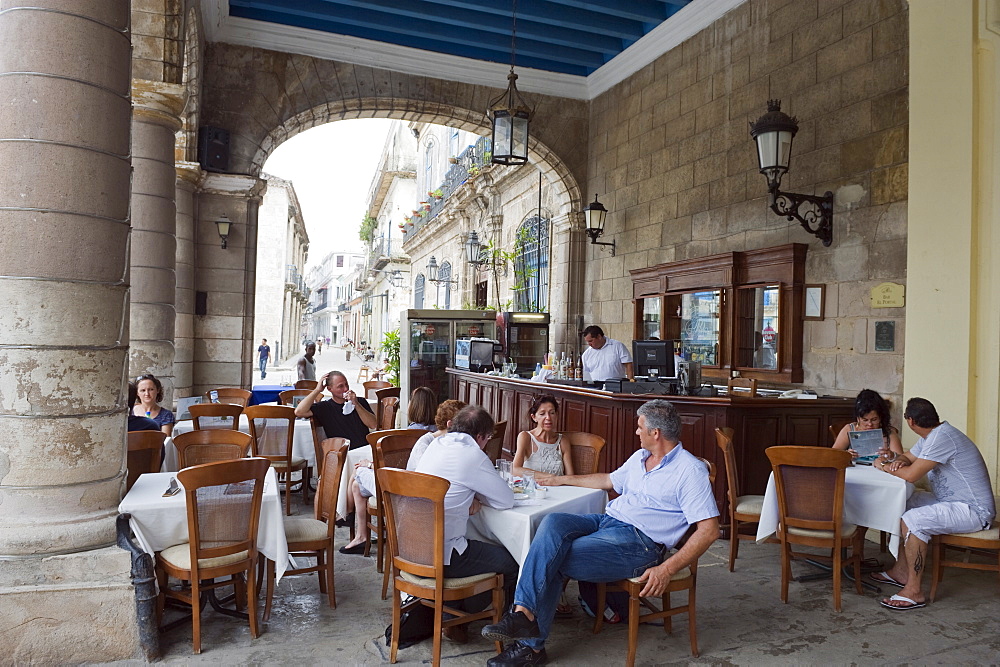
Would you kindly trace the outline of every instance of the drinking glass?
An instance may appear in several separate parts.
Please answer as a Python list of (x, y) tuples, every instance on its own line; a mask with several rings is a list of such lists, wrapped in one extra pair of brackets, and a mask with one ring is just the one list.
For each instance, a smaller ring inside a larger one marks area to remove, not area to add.
[(535, 495), (535, 484), (534, 473), (529, 471), (524, 471), (522, 475), (524, 494), (527, 499), (532, 499)]
[(498, 459), (496, 463), (497, 469), (501, 477), (509, 486), (511, 479), (511, 461), (503, 459)]

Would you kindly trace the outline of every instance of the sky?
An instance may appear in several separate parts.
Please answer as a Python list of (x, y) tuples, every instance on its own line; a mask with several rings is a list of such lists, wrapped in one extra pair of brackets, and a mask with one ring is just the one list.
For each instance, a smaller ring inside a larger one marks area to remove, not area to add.
[(292, 181), (300, 204), (310, 243), (307, 267), (316, 266), (330, 251), (359, 251), (362, 245), (358, 235), (360, 223), (366, 211), (367, 197), (390, 125), (394, 121), (387, 119), (356, 119), (327, 123), (298, 134), (279, 146), (264, 164), (263, 172)]

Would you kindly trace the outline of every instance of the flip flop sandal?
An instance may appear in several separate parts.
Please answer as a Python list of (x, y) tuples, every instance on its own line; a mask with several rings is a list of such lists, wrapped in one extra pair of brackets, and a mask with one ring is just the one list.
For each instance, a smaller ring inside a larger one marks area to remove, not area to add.
[(889, 601), (898, 601), (910, 603), (904, 606), (898, 606), (887, 603), (884, 599), (879, 601), (880, 605), (888, 609), (896, 611), (906, 611), (921, 608), (926, 606), (926, 602), (917, 602), (904, 596), (896, 595), (892, 595), (889, 599)]
[(905, 585), (897, 581), (886, 572), (882, 571), (877, 573), (870, 573), (869, 578), (876, 583), (893, 585), (901, 588)]

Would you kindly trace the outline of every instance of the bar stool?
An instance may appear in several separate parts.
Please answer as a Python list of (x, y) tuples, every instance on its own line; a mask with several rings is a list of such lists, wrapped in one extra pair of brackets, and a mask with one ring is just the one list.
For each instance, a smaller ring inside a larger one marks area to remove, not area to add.
[(370, 380), (370, 367), (366, 365), (362, 365), (359, 370), (358, 376), (356, 382), (361, 382)]

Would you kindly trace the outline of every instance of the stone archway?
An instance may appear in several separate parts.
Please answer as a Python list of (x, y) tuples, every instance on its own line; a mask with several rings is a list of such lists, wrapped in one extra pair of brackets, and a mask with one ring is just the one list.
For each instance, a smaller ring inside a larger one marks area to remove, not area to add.
[[(193, 389), (196, 393), (210, 384), (249, 384), (252, 352), (247, 332), (252, 330), (256, 248), (256, 207), (260, 196), (259, 179), (265, 160), (281, 143), (305, 130), (332, 121), (376, 117), (423, 121), (483, 134), (489, 130), (483, 111), (495, 88), (439, 80), (303, 56), (225, 44), (209, 44), (203, 70), (205, 85), (201, 109), (202, 125), (226, 129), (230, 134), (229, 175), (211, 175), (199, 196), (198, 273), (198, 289), (208, 292), (209, 312), (197, 321), (195, 339), (206, 336), (212, 340), (195, 341), (195, 367), (207, 365), (220, 373), (194, 379)], [(558, 314), (553, 310), (558, 342), (574, 340), (576, 316), (583, 312), (580, 302), (583, 251), (580, 219), (587, 168), (586, 156), (588, 107), (585, 102), (538, 95), (529, 150), (530, 162), (541, 171), (557, 203), (553, 211), (554, 235), (553, 282), (565, 286)], [(222, 213), (237, 223), (228, 254), (221, 254), (212, 246), (212, 221)], [(244, 280), (222, 280), (212, 257), (230, 269), (242, 268)], [(215, 350), (240, 362), (221, 362), (198, 350)], [(226, 304), (227, 312), (213, 313), (212, 300)], [(238, 330), (232, 317), (242, 316), (242, 327)], [(238, 248), (243, 252), (237, 259), (233, 251)]]

